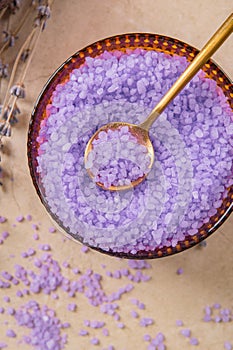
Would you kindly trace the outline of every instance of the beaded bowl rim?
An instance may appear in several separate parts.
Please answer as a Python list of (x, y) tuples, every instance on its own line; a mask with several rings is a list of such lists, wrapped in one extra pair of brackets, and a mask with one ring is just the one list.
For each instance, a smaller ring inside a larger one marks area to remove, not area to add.
[[(111, 36), (97, 41), (89, 45), (78, 51), (71, 56), (57, 68), (47, 81), (40, 93), (34, 106), (29, 124), (27, 147), (28, 164), (33, 184), (40, 199), (46, 210), (52, 219), (63, 233), (76, 242), (82, 243), (82, 238), (72, 233), (65, 227), (56, 214), (52, 213), (43, 193), (43, 187), (36, 169), (37, 165), (38, 145), (36, 138), (40, 129), (40, 122), (47, 117), (46, 112), (46, 106), (49, 102), (55, 87), (60, 83), (65, 83), (68, 79), (70, 73), (73, 69), (78, 68), (84, 63), (86, 57), (97, 57), (105, 51), (110, 51), (119, 50), (124, 52), (128, 49), (134, 49), (138, 48), (166, 53), (172, 55), (184, 56), (190, 62), (200, 50), (178, 39), (158, 34), (148, 33), (129, 33)], [(204, 224), (199, 228), (198, 233), (192, 236), (186, 235), (184, 240), (178, 242), (173, 248), (172, 246), (159, 248), (149, 251), (139, 251), (135, 254), (122, 252), (106, 251), (97, 247), (89, 246), (93, 249), (101, 253), (121, 258), (134, 259), (153, 259), (173, 255), (183, 251), (196, 245), (208, 237), (220, 227), (230, 215), (233, 210), (233, 185), (227, 188), (228, 193), (227, 197), (223, 199), (222, 204), (215, 215), (211, 216), (208, 223)], [(233, 110), (233, 99), (232, 84), (230, 79), (218, 65), (211, 59), (202, 68), (208, 78), (215, 80), (217, 84), (222, 90), (227, 99), (229, 105)]]

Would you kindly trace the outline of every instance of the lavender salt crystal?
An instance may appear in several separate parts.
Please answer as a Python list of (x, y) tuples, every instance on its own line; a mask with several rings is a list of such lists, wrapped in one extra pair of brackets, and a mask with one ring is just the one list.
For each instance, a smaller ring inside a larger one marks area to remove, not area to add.
[(140, 144), (138, 139), (133, 134), (129, 126), (121, 126), (115, 129), (110, 127), (109, 129), (100, 131), (92, 143), (92, 148), (87, 157), (87, 160), (85, 164), (86, 169), (88, 169), (94, 177), (94, 182), (103, 184), (106, 189), (112, 186), (120, 186), (129, 185), (134, 181), (142, 177), (148, 173), (151, 161), (151, 157), (145, 145)]
[[(78, 69), (74, 69), (65, 83), (56, 87), (51, 98), (51, 102), (47, 107), (47, 117), (41, 123), (37, 140), (39, 147), (37, 159), (38, 165), (37, 169), (44, 191), (44, 199), (51, 211), (58, 217), (64, 228), (85, 245), (101, 249), (105, 251), (135, 254), (140, 250), (150, 251), (159, 248), (175, 245), (186, 237), (195, 235), (203, 224), (209, 222), (210, 217), (216, 213), (227, 193), (225, 189), (232, 184), (232, 156), (233, 144), (228, 141), (232, 134), (232, 112), (225, 96), (214, 80), (207, 78), (204, 72), (200, 71), (159, 117), (149, 131), (155, 155), (155, 160), (149, 174), (141, 184), (127, 191), (105, 191), (97, 186), (88, 175), (84, 165), (84, 152), (89, 139), (101, 126), (112, 122), (123, 121), (139, 125), (189, 64), (185, 57), (172, 56), (159, 52), (138, 49), (125, 52), (106, 52), (95, 58), (86, 58), (84, 64)], [(135, 140), (123, 140), (129, 136), (129, 130), (118, 137), (124, 145), (131, 146), (122, 150), (121, 177), (128, 178), (127, 170), (133, 172), (129, 163), (129, 150)], [(113, 139), (114, 131), (102, 133), (103, 143), (97, 140), (96, 148), (103, 148), (104, 158), (99, 159), (102, 163), (108, 165)], [(103, 172), (102, 180), (107, 185), (119, 180), (118, 175), (114, 174), (114, 167), (120, 167), (120, 160), (112, 165), (113, 173)], [(94, 158), (88, 160), (90, 170), (93, 166)], [(111, 146), (106, 148), (106, 139)]]

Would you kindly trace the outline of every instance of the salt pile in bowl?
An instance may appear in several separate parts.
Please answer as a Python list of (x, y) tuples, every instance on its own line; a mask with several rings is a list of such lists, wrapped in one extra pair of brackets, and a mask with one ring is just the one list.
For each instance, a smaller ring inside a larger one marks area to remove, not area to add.
[(137, 254), (138, 250), (149, 251), (164, 247), (174, 246), (188, 235), (193, 236), (203, 224), (209, 222), (210, 217), (216, 213), (227, 193), (226, 188), (232, 184), (232, 136), (233, 132), (232, 113), (223, 92), (212, 79), (206, 78), (204, 72), (200, 71), (153, 125), (150, 134), (155, 153), (155, 162), (146, 180), (136, 187), (128, 191), (112, 192), (101, 189), (90, 179), (84, 165), (84, 153), (86, 145), (92, 135), (102, 126), (110, 122), (123, 121), (139, 125), (189, 64), (185, 57), (172, 56), (159, 52), (136, 49), (132, 50), (106, 52), (95, 58), (86, 57), (85, 62), (80, 68), (72, 71), (67, 82), (57, 85), (52, 95), (51, 104), (47, 105), (47, 119), (42, 121), (37, 141), (40, 145), (37, 159), (38, 165), (37, 169), (44, 191), (44, 200), (51, 212), (58, 220), (68, 233), (89, 246), (108, 252)]

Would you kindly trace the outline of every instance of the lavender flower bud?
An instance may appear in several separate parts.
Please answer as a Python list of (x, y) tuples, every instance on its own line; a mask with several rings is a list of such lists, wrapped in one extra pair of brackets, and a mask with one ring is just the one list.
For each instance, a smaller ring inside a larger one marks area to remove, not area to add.
[(26, 49), (22, 52), (21, 59), (24, 63), (25, 62), (29, 56), (30, 50), (31, 49)]
[(1, 122), (0, 125), (0, 135), (8, 137), (12, 136), (11, 135), (11, 125), (7, 122)]
[(13, 34), (5, 30), (3, 31), (4, 39), (3, 37), (3, 42), (9, 42), (9, 46), (11, 47), (15, 45), (15, 40), (19, 38), (18, 37), (13, 35)]
[(41, 25), (42, 21), (44, 21), (42, 29), (43, 31), (45, 28), (47, 19), (49, 19), (51, 14), (51, 11), (49, 6), (47, 5), (41, 5), (36, 9), (38, 9), (38, 13), (37, 17), (36, 17), (34, 22), (35, 26), (37, 26)]
[(14, 85), (10, 90), (11, 95), (13, 95), (19, 98), (25, 98), (25, 91), (23, 86), (19, 85)]
[(3, 64), (1, 60), (0, 61), (0, 78), (7, 78), (8, 76), (8, 64)]

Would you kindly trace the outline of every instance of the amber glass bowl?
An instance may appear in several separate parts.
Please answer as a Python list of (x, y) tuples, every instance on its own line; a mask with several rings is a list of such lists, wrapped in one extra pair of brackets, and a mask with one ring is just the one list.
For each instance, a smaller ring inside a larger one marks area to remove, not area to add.
[[(60, 220), (51, 210), (46, 200), (45, 192), (41, 180), (41, 176), (37, 171), (37, 159), (39, 146), (37, 139), (40, 129), (41, 122), (47, 117), (46, 112), (46, 106), (51, 103), (52, 94), (58, 84), (62, 84), (69, 80), (69, 75), (74, 69), (78, 69), (85, 61), (86, 57), (97, 57), (105, 51), (110, 51), (119, 50), (124, 52), (128, 49), (133, 49), (140, 48), (146, 50), (152, 50), (172, 55), (184, 56), (188, 61), (192, 61), (199, 50), (179, 40), (173, 38), (155, 34), (137, 33), (131, 33), (110, 37), (96, 42), (77, 52), (63, 63), (52, 75), (43, 89), (39, 97), (33, 110), (30, 122), (27, 145), (29, 166), (32, 180), (38, 195), (46, 209), (52, 218), (69, 237), (77, 240), (74, 235), (68, 228), (64, 227)], [(199, 243), (218, 229), (231, 213), (233, 208), (233, 186), (226, 188), (227, 195), (218, 209), (216, 214), (209, 218), (209, 222), (204, 224), (199, 228), (198, 233), (192, 236), (188, 235), (174, 247), (166, 247), (149, 251), (139, 250), (136, 254), (107, 251), (93, 247), (92, 248), (104, 253), (118, 257), (138, 259), (157, 258), (174, 254), (185, 250)], [(231, 108), (233, 109), (233, 94), (231, 81), (221, 69), (210, 59), (204, 66), (203, 70), (208, 78), (213, 79), (222, 90)]]

